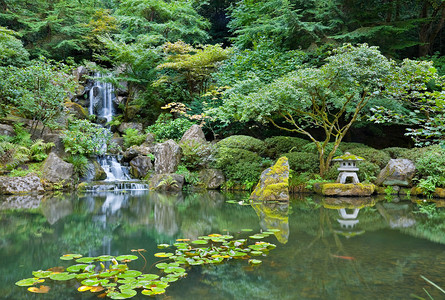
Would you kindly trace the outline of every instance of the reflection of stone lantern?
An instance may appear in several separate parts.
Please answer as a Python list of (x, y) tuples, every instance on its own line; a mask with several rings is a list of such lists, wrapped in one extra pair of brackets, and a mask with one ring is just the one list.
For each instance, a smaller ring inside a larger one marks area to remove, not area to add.
[(354, 228), (359, 222), (357, 218), (360, 210), (359, 208), (354, 208), (352, 213), (348, 213), (346, 209), (347, 208), (342, 208), (338, 210), (340, 217), (341, 218), (337, 219), (341, 229), (334, 231), (338, 234), (340, 234), (347, 238), (353, 237), (365, 233), (365, 231), (364, 230), (352, 231)]
[(337, 180), (338, 183), (345, 184), (348, 177), (351, 177), (354, 184), (359, 183), (359, 180), (356, 172), (360, 169), (356, 166), (356, 161), (359, 161), (364, 160), (363, 158), (355, 155), (353, 155), (348, 152), (346, 152), (346, 153), (340, 156), (335, 157), (332, 161), (336, 161), (340, 162), (340, 167), (336, 170), (340, 171)]

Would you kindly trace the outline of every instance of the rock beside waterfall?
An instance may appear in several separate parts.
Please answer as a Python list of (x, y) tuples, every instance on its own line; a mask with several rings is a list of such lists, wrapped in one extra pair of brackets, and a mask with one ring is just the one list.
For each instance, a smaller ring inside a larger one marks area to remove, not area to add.
[(118, 130), (121, 133), (125, 133), (126, 130), (130, 128), (138, 130), (141, 134), (143, 131), (143, 126), (141, 123), (129, 122), (124, 122), (119, 125)]
[(155, 172), (158, 174), (172, 173), (176, 172), (178, 166), (180, 162), (181, 156), (181, 148), (174, 140), (169, 140), (163, 143), (157, 144), (154, 146), (155, 166)]
[(254, 200), (273, 201), (289, 201), (289, 183), (288, 185), (289, 177), (289, 165), (287, 157), (280, 157), (275, 165), (263, 171), (260, 177), (260, 180), (255, 189), (251, 194), (250, 199)]
[(88, 69), (84, 66), (80, 66), (73, 70), (73, 74), (77, 82), (85, 82), (85, 75), (88, 75)]
[(71, 164), (64, 161), (60, 158), (54, 153), (50, 153), (43, 165), (42, 178), (46, 181), (50, 183), (61, 183), (63, 180), (67, 184), (71, 183), (73, 179), (74, 171), (74, 166)]
[(180, 143), (205, 143), (206, 141), (204, 133), (201, 127), (197, 125), (193, 125), (185, 132), (180, 141)]
[(65, 106), (70, 114), (73, 114), (76, 118), (81, 119), (87, 119), (89, 114), (88, 111), (79, 104), (74, 102), (67, 102), (66, 101)]
[(45, 191), (42, 184), (40, 178), (33, 174), (28, 174), (27, 176), (21, 177), (8, 177), (4, 176), (0, 177), (0, 194), (14, 194), (35, 193), (41, 193)]
[(127, 149), (123, 154), (123, 160), (127, 162), (131, 161), (133, 159), (138, 156), (148, 156), (152, 155), (153, 151), (154, 151), (153, 146), (147, 146), (145, 143), (139, 146), (134, 145)]
[(130, 170), (130, 174), (134, 177), (140, 179), (144, 178), (153, 167), (152, 163), (150, 158), (146, 156), (138, 155), (130, 161), (130, 166), (131, 166)]
[(105, 180), (107, 177), (106, 173), (99, 163), (94, 159), (93, 160), (89, 160), (89, 163), (88, 163), (86, 175), (82, 179), (82, 181), (96, 181)]
[(181, 191), (184, 183), (184, 176), (182, 175), (177, 174), (173, 173), (174, 174), (156, 174), (151, 177), (149, 181), (149, 189), (155, 191), (167, 191), (174, 192)]
[(63, 158), (63, 157), (67, 156), (67, 155), (61, 134), (53, 133), (51, 134), (43, 134), (42, 138), (46, 144), (47, 143), (51, 142), (55, 144), (55, 146), (51, 148), (51, 152), (55, 153), (58, 156)]

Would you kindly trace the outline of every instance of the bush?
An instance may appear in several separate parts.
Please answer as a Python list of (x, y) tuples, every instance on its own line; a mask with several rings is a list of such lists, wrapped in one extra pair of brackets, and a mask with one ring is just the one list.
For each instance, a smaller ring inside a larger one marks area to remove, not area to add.
[(95, 154), (103, 154), (104, 150), (103, 145), (108, 143), (111, 139), (111, 133), (104, 128), (87, 120), (82, 120), (77, 119), (69, 121), (68, 129), (63, 131), (62, 139), (65, 147), (65, 151), (71, 154), (80, 154), (84, 155)]
[(146, 135), (142, 134), (141, 135), (137, 129), (129, 128), (125, 131), (125, 132), (123, 136), (124, 141), (124, 145), (127, 149), (128, 148), (134, 145), (140, 146), (145, 140), (146, 138)]
[(431, 150), (420, 155), (416, 162), (417, 173), (419, 177), (438, 176), (443, 176), (445, 173), (445, 151), (439, 148), (433, 149), (435, 148), (429, 149)]
[(180, 144), (182, 151), (182, 155), (181, 159), (182, 163), (186, 168), (190, 170), (195, 171), (201, 168), (207, 167), (207, 166), (215, 161), (215, 156), (216, 149), (215, 145), (210, 143), (185, 142)]
[(382, 150), (383, 151), (389, 154), (392, 159), (403, 158), (407, 158), (413, 156), (410, 154), (411, 150), (412, 149), (397, 147), (390, 147)]
[(263, 169), (269, 166), (263, 165), (263, 159), (257, 154), (253, 152), (243, 149), (232, 148), (224, 147), (220, 147), (217, 152), (216, 161), (216, 167), (224, 172), (227, 180), (237, 181), (241, 183), (248, 181), (257, 181)]
[(265, 139), (266, 152), (266, 156), (273, 158), (278, 158), (282, 153), (295, 152), (301, 151), (301, 147), (302, 147), (310, 142), (306, 140), (301, 138), (296, 137), (282, 136), (278, 136), (274, 137)]
[(302, 172), (319, 173), (319, 159), (318, 155), (313, 153), (299, 152), (292, 152), (288, 153), (282, 154), (282, 156), (286, 156), (288, 158), (289, 164), (290, 169), (297, 172)]
[(176, 140), (180, 140), (185, 132), (191, 127), (194, 123), (187, 119), (183, 118), (172, 119), (171, 115), (167, 114), (160, 114), (158, 118), (154, 124), (146, 128), (146, 132), (154, 134), (157, 141), (162, 141), (170, 139)]
[[(315, 154), (317, 154), (317, 158), (319, 156), (319, 152), (315, 144), (311, 142), (307, 144), (303, 146), (302, 145), (301, 152), (305, 152)], [(332, 150), (334, 146), (334, 143), (328, 143), (325, 150), (325, 159), (327, 156)], [(343, 152), (338, 148), (335, 153), (334, 156), (338, 156), (343, 154)]]
[(72, 155), (68, 156), (65, 160), (69, 163), (71, 163), (74, 167), (74, 172), (79, 176), (85, 176), (88, 170), (88, 166), (89, 162), (87, 157), (84, 156), (79, 154), (75, 154), (77, 155)]
[(339, 145), (339, 149), (343, 152), (349, 152), (349, 149), (356, 148), (373, 148), (364, 144), (352, 142), (343, 142)]
[(351, 153), (351, 154), (359, 156), (364, 158), (364, 159), (377, 165), (381, 168), (384, 168), (388, 162), (391, 158), (390, 156), (387, 152), (368, 147), (361, 147), (357, 148), (353, 148), (347, 150)]
[(217, 145), (220, 148), (232, 148), (241, 149), (249, 151), (254, 152), (260, 155), (264, 155), (266, 148), (265, 143), (260, 140), (250, 136), (240, 135), (233, 135), (218, 142)]

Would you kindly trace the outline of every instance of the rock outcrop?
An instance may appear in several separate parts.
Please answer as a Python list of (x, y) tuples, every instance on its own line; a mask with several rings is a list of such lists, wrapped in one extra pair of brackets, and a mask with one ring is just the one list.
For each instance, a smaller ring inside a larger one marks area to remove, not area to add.
[(154, 147), (155, 164), (155, 174), (161, 174), (172, 173), (176, 172), (178, 166), (180, 162), (181, 156), (181, 148), (177, 143), (172, 140), (169, 140), (165, 142), (160, 144), (156, 144)]
[(138, 155), (130, 161), (130, 166), (131, 166), (130, 170), (130, 174), (134, 177), (140, 179), (144, 178), (153, 167), (151, 160), (148, 156)]
[(155, 174), (150, 178), (149, 183), (149, 189), (155, 191), (165, 191), (174, 192), (181, 191), (184, 183), (184, 177), (183, 175), (175, 174)]
[(275, 165), (263, 171), (260, 177), (260, 180), (255, 189), (252, 193), (250, 197), (251, 200), (276, 201), (289, 201), (289, 186), (288, 182), (289, 178), (289, 165), (287, 157), (280, 157)]
[(90, 162), (88, 163), (86, 175), (81, 179), (88, 181), (95, 181), (104, 180), (108, 177), (105, 171), (98, 162), (94, 159), (88, 161)]
[(416, 170), (415, 165), (411, 160), (405, 159), (391, 159), (385, 167), (380, 172), (376, 181), (376, 185), (397, 186), (412, 186), (412, 180)]
[(319, 194), (326, 196), (349, 196), (362, 197), (369, 196), (374, 193), (375, 185), (371, 184), (365, 184), (361, 183), (355, 184), (328, 183), (327, 183), (314, 183), (314, 191)]
[(221, 170), (215, 169), (204, 169), (199, 172), (199, 179), (203, 186), (203, 188), (212, 190), (213, 189), (217, 189), (221, 187), (224, 183), (225, 182), (225, 178), (224, 174)]
[(74, 172), (74, 166), (71, 164), (66, 162), (61, 159), (54, 153), (50, 153), (44, 163), (43, 168), (42, 175), (42, 179), (50, 183), (59, 183), (65, 180), (65, 183), (71, 183), (73, 178)]
[(123, 124), (122, 122), (118, 128), (118, 131), (121, 133), (125, 133), (126, 130), (130, 128), (138, 130), (141, 134), (143, 131), (143, 125), (140, 123), (128, 122), (124, 122)]
[(201, 127), (197, 125), (193, 125), (185, 132), (180, 141), (180, 143), (205, 143), (206, 141), (204, 133)]
[(8, 177), (4, 176), (0, 177), (0, 194), (15, 194), (36, 193), (43, 193), (44, 189), (42, 184), (40, 178), (33, 174), (28, 174), (27, 176), (21, 177)]
[(12, 137), (16, 135), (13, 127), (9, 125), (5, 124), (0, 124), (0, 135), (3, 135)]

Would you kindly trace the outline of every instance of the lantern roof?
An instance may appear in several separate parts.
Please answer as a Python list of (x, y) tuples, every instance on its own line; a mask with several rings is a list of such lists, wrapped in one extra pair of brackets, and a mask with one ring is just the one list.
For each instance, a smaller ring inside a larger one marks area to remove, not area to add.
[(359, 161), (366, 160), (362, 157), (358, 156), (348, 153), (350, 152), (345, 152), (343, 155), (339, 156), (333, 158), (332, 161)]

